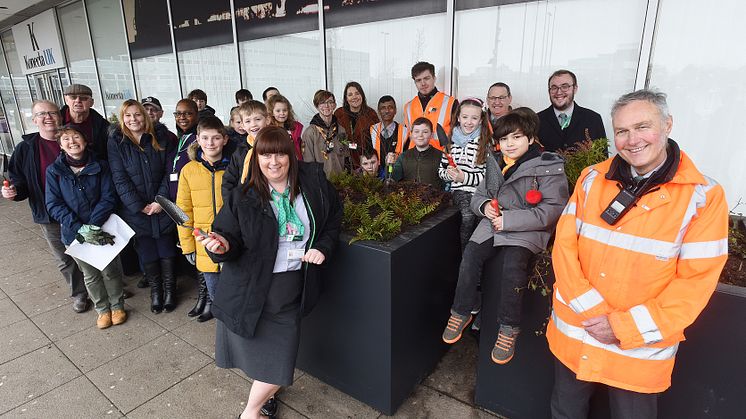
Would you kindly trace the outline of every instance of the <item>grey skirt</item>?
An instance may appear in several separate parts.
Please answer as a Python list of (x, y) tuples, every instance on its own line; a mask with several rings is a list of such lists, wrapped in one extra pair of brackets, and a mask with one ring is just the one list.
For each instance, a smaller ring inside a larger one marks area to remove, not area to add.
[(217, 367), (241, 369), (251, 379), (282, 386), (287, 386), (292, 384), (299, 342), (300, 324), (300, 308), (303, 280), (301, 270), (273, 274), (272, 283), (253, 337), (248, 339), (232, 332), (218, 319), (216, 326), (216, 340), (215, 359)]

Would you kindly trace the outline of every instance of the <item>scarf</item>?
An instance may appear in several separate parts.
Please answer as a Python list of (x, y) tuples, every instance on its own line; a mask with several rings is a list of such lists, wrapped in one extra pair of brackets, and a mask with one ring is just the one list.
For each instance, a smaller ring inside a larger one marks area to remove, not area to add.
[(65, 160), (68, 166), (78, 168), (85, 167), (89, 163), (90, 159), (90, 152), (86, 149), (81, 159), (74, 159), (65, 153)]
[(331, 123), (327, 126), (326, 124), (318, 113), (312, 118), (310, 125), (314, 125), (324, 139), (325, 145), (323, 152), (324, 158), (327, 158), (327, 154), (334, 149), (333, 143), (333, 139), (337, 136), (338, 126), (338, 122), (336, 116), (332, 115)]
[(464, 134), (460, 126), (456, 126), (453, 130), (451, 141), (462, 148), (470, 141), (478, 140), (481, 132), (481, 127), (477, 127), (474, 131), (469, 134)]
[(278, 213), (278, 233), (280, 237), (287, 236), (292, 237), (292, 240), (302, 240), (304, 233), (304, 227), (293, 206), (291, 206), (289, 197), (290, 187), (288, 186), (282, 194), (272, 189), (271, 192), (271, 196), (276, 206)]
[(535, 142), (529, 146), (527, 152), (517, 159), (513, 159), (501, 153), (501, 159), (497, 162), (502, 168), (502, 172), (506, 180), (516, 171), (521, 164), (529, 160), (541, 156), (541, 147)]
[(255, 139), (252, 135), (247, 133), (246, 140), (248, 147), (247, 153), (244, 159), (243, 164), (241, 177), (240, 184), (244, 184), (247, 178), (250, 164), (250, 160), (253, 153), (253, 147)]

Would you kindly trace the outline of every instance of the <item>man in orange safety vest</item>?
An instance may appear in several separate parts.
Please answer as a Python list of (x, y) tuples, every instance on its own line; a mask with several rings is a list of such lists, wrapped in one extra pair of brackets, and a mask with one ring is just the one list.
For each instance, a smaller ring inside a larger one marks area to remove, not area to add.
[[(418, 92), (416, 97), (405, 104), (403, 112), (403, 124), (408, 132), (412, 132), (412, 122), (420, 117), (425, 117), (434, 125), (433, 134), (437, 132), (437, 125), (441, 125), (446, 134), (450, 136), (452, 127), (451, 119), (459, 103), (456, 99), (437, 90), (435, 86), (436, 79), (434, 65), (427, 62), (419, 62), (412, 67), (411, 74)], [(438, 140), (436, 134), (429, 144), (442, 152), (443, 147)], [(409, 148), (414, 147), (414, 142), (410, 141)]]

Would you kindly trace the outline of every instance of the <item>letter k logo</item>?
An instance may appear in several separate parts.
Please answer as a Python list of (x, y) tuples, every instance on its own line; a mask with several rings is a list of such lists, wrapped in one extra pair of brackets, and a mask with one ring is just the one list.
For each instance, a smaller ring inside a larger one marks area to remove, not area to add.
[(37, 51), (40, 49), (37, 41), (34, 34), (34, 30), (33, 28), (34, 22), (29, 23), (31, 24), (27, 24), (27, 27), (29, 32), (30, 40), (32, 44), (33, 51)]

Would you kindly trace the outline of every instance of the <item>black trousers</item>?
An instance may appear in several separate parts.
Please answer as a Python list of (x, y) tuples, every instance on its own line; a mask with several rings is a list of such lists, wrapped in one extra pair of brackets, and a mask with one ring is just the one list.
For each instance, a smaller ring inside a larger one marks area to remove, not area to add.
[(500, 325), (520, 326), (523, 289), (527, 286), (528, 279), (528, 270), (533, 254), (530, 250), (519, 246), (504, 246), (494, 247), (492, 239), (480, 244), (470, 241), (466, 245), (459, 270), (459, 276), (455, 295), (452, 310), (462, 315), (470, 314), (469, 312), (479, 310), (480, 304), (479, 292), (477, 288), (483, 275), (484, 264), (492, 257), (499, 258), (499, 270), (495, 272), (486, 272), (482, 283), (489, 281), (500, 281), (500, 297), (498, 313), (498, 321)]
[(603, 384), (578, 380), (573, 372), (555, 358), (555, 381), (551, 401), (552, 419), (583, 419), (588, 417), (590, 399), (596, 389), (602, 387), (607, 387), (609, 396), (610, 419), (656, 419), (658, 393), (651, 394), (639, 393), (609, 386)]

